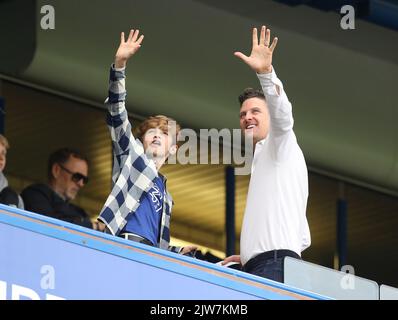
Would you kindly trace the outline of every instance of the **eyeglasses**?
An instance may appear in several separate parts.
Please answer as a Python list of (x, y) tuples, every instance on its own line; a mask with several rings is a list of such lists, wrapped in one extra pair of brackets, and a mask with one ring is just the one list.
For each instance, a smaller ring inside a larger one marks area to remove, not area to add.
[(86, 185), (88, 183), (89, 179), (88, 177), (80, 173), (76, 173), (72, 172), (60, 164), (58, 162), (58, 164), (61, 168), (62, 169), (68, 173), (71, 174), (71, 179), (76, 183), (77, 183), (81, 180), (83, 180), (83, 184)]

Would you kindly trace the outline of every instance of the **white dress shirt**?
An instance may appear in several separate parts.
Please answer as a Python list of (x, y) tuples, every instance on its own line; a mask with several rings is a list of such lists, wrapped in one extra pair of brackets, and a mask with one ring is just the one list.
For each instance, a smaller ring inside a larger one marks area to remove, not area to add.
[(293, 124), (292, 107), (283, 89), (283, 85), (273, 69), (271, 73), (258, 75), (268, 106), (270, 117), (270, 129), (266, 138), (256, 144), (255, 149), (252, 170), (242, 228), (240, 247), (241, 261), (243, 265), (250, 259), (263, 252), (278, 249), (286, 249), (294, 251), (301, 256), (301, 252), (311, 244), (309, 227), (306, 217), (306, 209), (308, 194), (308, 177), (306, 163), (293, 131)]

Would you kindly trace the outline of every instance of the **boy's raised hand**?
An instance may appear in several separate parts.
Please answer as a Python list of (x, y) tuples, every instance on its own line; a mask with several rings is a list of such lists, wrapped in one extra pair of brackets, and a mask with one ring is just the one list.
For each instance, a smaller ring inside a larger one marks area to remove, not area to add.
[(115, 68), (124, 68), (129, 58), (135, 54), (139, 49), (144, 38), (144, 34), (139, 37), (139, 30), (132, 29), (126, 41), (124, 32), (121, 33), (121, 39), (120, 44), (115, 56)]

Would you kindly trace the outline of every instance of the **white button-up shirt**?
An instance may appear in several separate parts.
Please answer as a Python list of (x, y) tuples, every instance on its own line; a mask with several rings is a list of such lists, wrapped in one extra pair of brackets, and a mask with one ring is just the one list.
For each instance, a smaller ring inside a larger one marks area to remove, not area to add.
[(240, 251), (242, 264), (259, 254), (268, 251), (278, 249), (286, 249), (294, 251), (301, 256), (301, 252), (311, 244), (309, 227), (306, 217), (306, 209), (308, 194), (308, 177), (306, 163), (293, 131), (293, 124), (292, 107), (283, 89), (283, 85), (273, 69), (272, 73), (258, 75), (268, 106), (270, 117), (270, 129), (266, 138), (256, 144), (248, 193), (241, 234)]

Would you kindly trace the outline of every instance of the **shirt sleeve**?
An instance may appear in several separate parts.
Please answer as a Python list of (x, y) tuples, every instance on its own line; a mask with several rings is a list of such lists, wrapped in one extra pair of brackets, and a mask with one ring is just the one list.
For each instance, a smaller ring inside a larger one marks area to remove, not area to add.
[(293, 130), (294, 122), (292, 112), (292, 106), (284, 90), (282, 83), (276, 74), (274, 68), (271, 73), (263, 74), (257, 74), (259, 80), (267, 102), (270, 118), (270, 124), (269, 137), (271, 144), (274, 148), (274, 159), (281, 162), (287, 158), (292, 146), (297, 143)]
[(139, 156), (143, 155), (144, 153), (142, 146), (137, 142), (132, 133), (132, 128), (125, 105), (126, 95), (127, 95), (125, 87), (125, 68), (115, 68), (113, 63), (110, 70), (109, 90), (108, 97), (105, 101), (108, 110), (107, 119), (107, 123), (110, 133), (112, 141), (114, 161), (113, 173), (112, 178), (114, 184), (117, 180), (129, 154), (132, 152)]
[(114, 149), (113, 150), (116, 156), (122, 154), (129, 149), (134, 142), (134, 138), (131, 131), (131, 125), (129, 121), (127, 111), (125, 107), (126, 92), (125, 85), (125, 68), (121, 69), (115, 69), (113, 64), (111, 67), (110, 74), (109, 88), (108, 97), (105, 102), (108, 108), (107, 123), (110, 131)]

